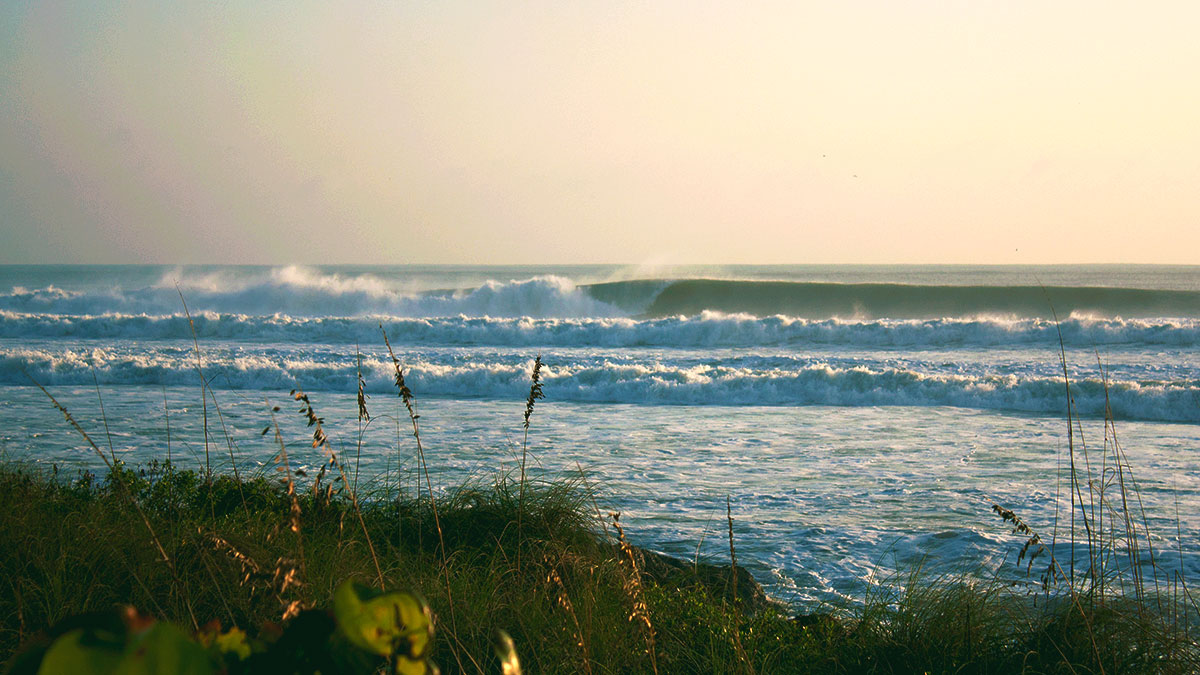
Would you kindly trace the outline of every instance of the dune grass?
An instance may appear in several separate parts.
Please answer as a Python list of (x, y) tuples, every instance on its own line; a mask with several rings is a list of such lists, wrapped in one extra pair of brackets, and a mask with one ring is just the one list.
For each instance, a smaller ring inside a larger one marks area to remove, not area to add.
[[(186, 627), (214, 620), (251, 629), (280, 620), (291, 603), (322, 607), (342, 579), (375, 580), (374, 546), (386, 587), (419, 590), (434, 608), (438, 627), (434, 659), (447, 672), (489, 672), (490, 638), (497, 627), (513, 636), (528, 672), (866, 672), (1061, 673), (1192, 672), (1200, 666), (1193, 632), (1157, 609), (1162, 598), (1105, 597), (1084, 593), (1034, 605), (1024, 593), (1003, 584), (909, 577), (879, 586), (861, 606), (836, 614), (792, 617), (770, 607), (751, 613), (707, 587), (642, 580), (635, 596), (630, 567), (600, 529), (588, 488), (580, 482), (528, 483), (505, 477), (448, 490), (437, 502), (447, 555), (444, 567), (429, 499), (361, 500), (362, 529), (349, 498), (305, 489), (296, 499), (302, 515), (299, 535), (290, 530), (291, 502), (286, 487), (266, 478), (205, 480), (201, 473), (159, 465), (135, 472), (118, 466), (116, 471), (149, 520), (175, 566), (167, 566), (151, 544), (141, 518), (129, 508), (115, 476), (52, 476), (11, 464), (0, 468), (0, 498), (10, 509), (0, 523), (0, 653), (7, 655), (37, 632), (73, 615), (128, 604)], [(287, 583), (286, 569), (299, 569), (297, 539), (303, 539), (303, 568)], [(653, 651), (645, 627), (652, 621)]]

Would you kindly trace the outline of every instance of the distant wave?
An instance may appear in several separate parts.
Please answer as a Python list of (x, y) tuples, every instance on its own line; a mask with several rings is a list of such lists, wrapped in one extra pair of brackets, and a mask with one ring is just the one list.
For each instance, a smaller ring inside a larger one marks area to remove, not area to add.
[[(641, 313), (653, 317), (698, 314), (706, 310), (762, 316), (779, 315), (808, 318), (872, 318), (921, 319), (999, 315), (1029, 318), (1048, 318), (1055, 311), (1061, 318), (1077, 312), (1107, 317), (1158, 317), (1167, 316), (1200, 318), (1200, 292), (1193, 291), (1090, 287), (996, 286), (944, 286), (866, 283), (858, 284), (720, 280), (678, 280), (658, 288)], [(654, 287), (645, 282), (617, 282), (586, 287), (592, 295), (609, 301), (646, 294)]]
[(542, 276), (503, 282), (491, 280), (475, 288), (406, 293), (371, 275), (346, 276), (321, 273), (301, 267), (286, 267), (247, 277), (221, 273), (196, 275), (179, 280), (179, 286), (165, 278), (155, 285), (131, 289), (115, 287), (78, 291), (49, 286), (35, 289), (16, 287), (0, 295), (0, 310), (25, 313), (81, 315), (130, 314), (164, 315), (182, 313), (184, 301), (189, 311), (259, 315), (284, 315), (298, 317), (384, 315), (414, 317), (450, 316), (549, 317), (604, 317), (621, 315), (622, 311), (593, 297), (562, 276)]
[[(192, 315), (197, 336), (203, 340), (271, 341), (290, 346), (313, 343), (370, 345), (380, 341), (380, 323), (398, 344), (445, 346), (515, 346), (682, 347), (689, 348), (829, 345), (870, 348), (927, 348), (1056, 345), (1060, 328), (1066, 344), (1080, 347), (1134, 345), (1159, 345), (1183, 348), (1200, 346), (1200, 319), (1108, 319), (1080, 316), (1065, 318), (1057, 327), (1052, 320), (999, 318), (910, 320), (813, 320), (776, 316), (763, 318), (707, 312), (698, 315), (639, 320), (624, 318), (551, 319), (455, 316), (451, 317), (409, 318), (387, 316), (333, 317), (296, 317), (280, 314), (264, 316), (200, 311)], [(137, 314), (70, 315), (0, 311), (0, 338), (27, 339), (61, 338), (191, 340), (191, 329), (183, 313), (159, 315)]]
[(224, 315), (279, 315), (291, 317), (484, 317), (577, 319), (627, 317), (639, 318), (694, 317), (709, 312), (767, 317), (778, 316), (807, 319), (904, 320), (970, 319), (979, 317), (1050, 318), (1054, 309), (1058, 316), (1085, 315), (1108, 318), (1143, 319), (1158, 317), (1200, 318), (1200, 291), (1060, 286), (965, 286), (698, 279), (644, 279), (578, 285), (565, 277), (545, 275), (513, 280), (490, 280), (470, 288), (413, 291), (404, 289), (402, 280), (382, 278), (369, 273), (345, 275), (292, 266), (247, 272), (232, 270), (186, 273), (134, 288), (115, 286), (70, 291), (53, 285), (36, 288), (15, 287), (0, 293), (0, 310), (28, 314), (93, 315), (116, 314), (159, 316), (182, 313), (184, 300), (193, 313), (209, 312)]
[[(1053, 414), (1064, 414), (1063, 381), (1058, 377), (1006, 374), (926, 374), (899, 367), (839, 366), (817, 363), (787, 368), (601, 361), (547, 366), (543, 373), (547, 394), (555, 401), (634, 403), (645, 405), (892, 406), (949, 406)], [(0, 384), (29, 385), (25, 372), (45, 385), (92, 386), (93, 371), (102, 385), (195, 385), (194, 363), (185, 348), (154, 352), (97, 349), (70, 350), (0, 349)], [(357, 370), (352, 359), (327, 360), (300, 353), (280, 354), (272, 350), (266, 353), (235, 353), (205, 368), (207, 378), (222, 388), (287, 391), (299, 384), (310, 391), (354, 392)], [(527, 394), (530, 363), (517, 361), (483, 362), (473, 358), (444, 364), (418, 360), (408, 365), (407, 382), (418, 396), (521, 399)], [(1182, 379), (1170, 381), (1111, 381), (1108, 386), (1108, 396), (1115, 418), (1200, 423), (1200, 380)], [(1071, 383), (1077, 413), (1086, 416), (1103, 416), (1106, 394), (1101, 380), (1082, 378)], [(392, 393), (391, 362), (370, 356), (362, 363), (370, 393)]]

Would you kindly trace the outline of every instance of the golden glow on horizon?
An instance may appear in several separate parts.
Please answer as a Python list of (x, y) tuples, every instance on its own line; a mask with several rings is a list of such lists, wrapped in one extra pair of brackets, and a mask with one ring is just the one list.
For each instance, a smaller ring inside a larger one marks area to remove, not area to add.
[(836, 262), (1200, 262), (1200, 124), (1200, 88), (1194, 85), (1200, 5), (1062, 2), (882, 2), (758, 3), (742, 7), (688, 3), (356, 3), (350, 8), (319, 3), (160, 6), (154, 3), (47, 3), (1, 9), (0, 140), (0, 212), (9, 245), (0, 262), (622, 262), (813, 263)]

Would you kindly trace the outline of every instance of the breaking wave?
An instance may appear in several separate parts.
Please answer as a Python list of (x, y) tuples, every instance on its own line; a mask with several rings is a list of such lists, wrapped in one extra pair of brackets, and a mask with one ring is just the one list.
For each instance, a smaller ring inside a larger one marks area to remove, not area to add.
[[(1053, 320), (996, 318), (911, 320), (813, 320), (778, 316), (762, 318), (706, 312), (690, 317), (681, 316), (640, 320), (622, 317), (565, 319), (457, 316), (414, 318), (374, 315), (354, 317), (309, 317), (274, 314), (267, 316), (200, 311), (191, 316), (198, 338), (209, 340), (268, 341), (290, 344), (372, 344), (380, 340), (380, 324), (401, 345), (479, 346), (732, 347), (831, 345), (871, 348), (924, 348), (1056, 345), (1060, 329), (1066, 344), (1087, 348), (1104, 345), (1157, 345), (1184, 348), (1200, 346), (1200, 319), (1108, 319), (1075, 315), (1056, 325)], [(190, 340), (192, 329), (185, 314), (44, 314), (0, 310), (0, 338), (27, 339), (56, 338)]]
[[(950, 406), (1061, 415), (1065, 413), (1062, 378), (1044, 375), (924, 373), (901, 367), (833, 365), (819, 361), (787, 367), (698, 364), (640, 363), (598, 359), (547, 366), (542, 370), (543, 380), (556, 401), (632, 403), (645, 405), (878, 406)], [(45, 385), (92, 386), (93, 374), (104, 385), (193, 385), (196, 381), (194, 362), (186, 347), (153, 351), (94, 348), (65, 350), (9, 349), (0, 351), (0, 383), (28, 384), (27, 373)], [(356, 363), (340, 354), (336, 359), (303, 353), (239, 352), (235, 350), (204, 370), (207, 378), (218, 386), (234, 389), (287, 391), (299, 384), (311, 391), (354, 392), (357, 380)], [(528, 391), (530, 362), (518, 359), (417, 359), (406, 368), (407, 384), (420, 396), (520, 400)], [(1165, 382), (1109, 381), (1107, 395), (1115, 418), (1200, 423), (1200, 379), (1179, 379)], [(1102, 417), (1107, 398), (1103, 381), (1084, 378), (1071, 382), (1076, 414)], [(392, 393), (392, 364), (387, 360), (369, 356), (362, 365), (368, 391), (381, 394)]]
[[(671, 283), (657, 293), (644, 311), (648, 316), (692, 315), (708, 310), (766, 316), (778, 314), (806, 318), (875, 318), (920, 319), (1001, 315), (1029, 318), (1047, 318), (1056, 313), (1060, 316), (1083, 313), (1106, 317), (1200, 317), (1200, 293), (1194, 291), (1091, 287), (985, 286), (950, 286), (887, 284), (858, 284), (717, 280), (680, 280)], [(615, 290), (603, 287), (589, 289), (594, 293), (607, 293)]]
[(0, 310), (19, 313), (77, 315), (128, 314), (166, 315), (182, 313), (184, 299), (192, 312), (301, 317), (356, 317), (376, 315), (417, 318), (466, 316), (479, 317), (586, 318), (699, 316), (708, 311), (759, 317), (782, 316), (807, 319), (906, 320), (968, 319), (981, 317), (1042, 318), (1088, 315), (1106, 318), (1200, 317), (1200, 291), (1070, 286), (958, 286), (875, 283), (693, 279), (650, 279), (578, 284), (562, 276), (544, 275), (515, 280), (489, 280), (467, 288), (409, 289), (404, 278), (364, 274), (339, 274), (293, 266), (252, 271), (228, 270), (167, 274), (156, 282), (133, 287), (95, 286), (82, 290), (49, 285), (38, 288), (13, 287), (8, 293), (0, 293)]
[(567, 278), (549, 275), (505, 282), (489, 281), (471, 289), (453, 289), (434, 291), (408, 291), (371, 274), (347, 276), (321, 273), (301, 267), (285, 267), (247, 276), (219, 273), (192, 275), (176, 282), (165, 277), (156, 284), (132, 289), (117, 287), (70, 290), (52, 286), (34, 289), (15, 287), (0, 296), (0, 310), (36, 314), (87, 315), (120, 314), (170, 315), (184, 313), (184, 302), (190, 312), (303, 317), (380, 315), (418, 317), (467, 315), (509, 317), (616, 316), (622, 311), (588, 295)]

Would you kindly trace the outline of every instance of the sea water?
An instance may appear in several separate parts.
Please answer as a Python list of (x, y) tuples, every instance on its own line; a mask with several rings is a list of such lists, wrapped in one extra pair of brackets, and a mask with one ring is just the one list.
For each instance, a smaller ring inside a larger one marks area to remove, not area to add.
[[(335, 448), (373, 490), (417, 490), (415, 449), (383, 339), (385, 330), (416, 399), (431, 478), (437, 490), (518, 470), (525, 438), (522, 423), (534, 357), (541, 355), (545, 399), (536, 402), (526, 446), (534, 478), (579, 478), (598, 491), (598, 509), (619, 512), (633, 542), (688, 560), (728, 561), (727, 499), (738, 558), (774, 596), (797, 606), (860, 601), (878, 579), (914, 570), (1023, 577), (1015, 559), (1024, 541), (992, 511), (993, 503), (1011, 509), (1043, 535), (1065, 538), (1070, 526), (1068, 412), (1079, 474), (1115, 501), (1115, 480), (1125, 477), (1160, 564), (1195, 580), (1200, 565), (1200, 268), (1148, 266), (1000, 267), (918, 266), (627, 267), (609, 266), (452, 267), (0, 266), (0, 451), (7, 458), (72, 472), (104, 465), (34, 383), (47, 387), (101, 446), (132, 466), (169, 458), (183, 467), (270, 473), (272, 405), (294, 464), (315, 468), (322, 464), (287, 393), (302, 388), (325, 419)], [(1115, 471), (1111, 450), (1114, 433), (1132, 471)], [(356, 395), (360, 376), (372, 419), (359, 421)], [(213, 393), (202, 399), (202, 375)]]

